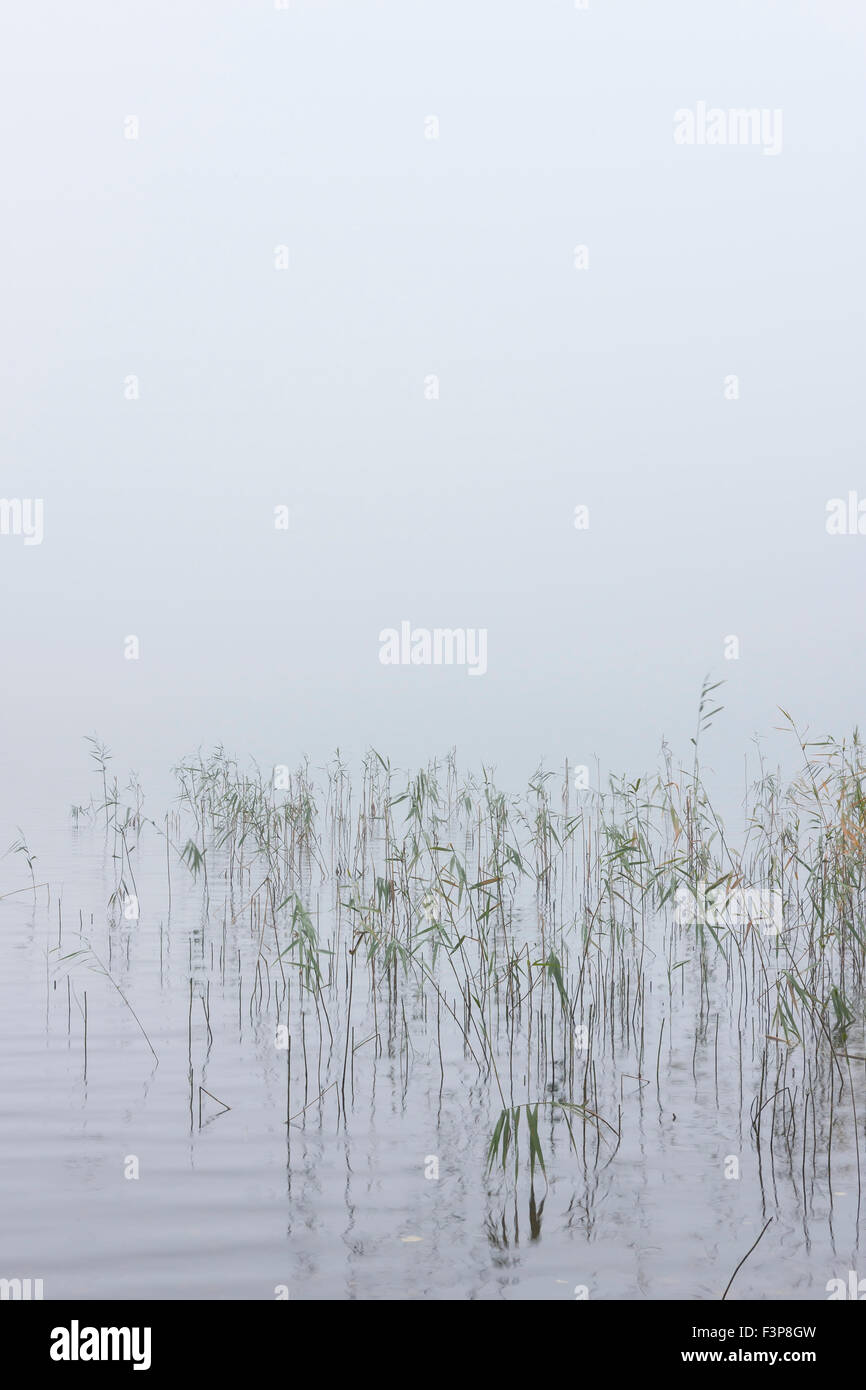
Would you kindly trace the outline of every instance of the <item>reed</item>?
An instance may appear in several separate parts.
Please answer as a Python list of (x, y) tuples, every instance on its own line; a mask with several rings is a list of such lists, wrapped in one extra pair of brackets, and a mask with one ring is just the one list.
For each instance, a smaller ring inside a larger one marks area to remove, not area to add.
[[(172, 897), (201, 895), (200, 975), (210, 1049), (210, 981), (225, 988), (227, 962), (236, 959), (239, 1029), (242, 997), (250, 1020), (286, 1022), (289, 1052), (282, 1098), (288, 1126), (302, 1125), (331, 1106), (344, 1124), (352, 1110), (357, 1074), (388, 1060), (408, 1088), (423, 1058), (434, 1058), (440, 1093), (472, 1084), (472, 1103), (486, 1117), (485, 1170), (492, 1184), (546, 1178), (551, 1162), (574, 1167), (585, 1179), (612, 1163), (653, 1086), (661, 1114), (671, 1060), (708, 1069), (718, 1091), (720, 1031), (738, 1046), (738, 1076), (763, 1183), (763, 1161), (786, 1168), (791, 1183), (830, 1183), (833, 1130), (856, 1121), (856, 1099), (862, 1092), (866, 883), (866, 761), (860, 737), (811, 739), (782, 711), (797, 764), (787, 780), (758, 760), (745, 799), (743, 832), (735, 842), (714, 806), (701, 769), (701, 741), (720, 711), (714, 682), (702, 687), (690, 758), (679, 766), (665, 745), (656, 771), (575, 793), (567, 763), (560, 774), (538, 768), (522, 795), (499, 789), (489, 768), (464, 774), (454, 754), (404, 774), (373, 749), (364, 757), (357, 780), (340, 754), (315, 776), (307, 761), (278, 782), (217, 749), (177, 765), (177, 805), (158, 821), (145, 817), (137, 779), (122, 793), (109, 774), (109, 750), (90, 740), (103, 796), (75, 814), (103, 827), (118, 866), (108, 914), (135, 884), (135, 866), (152, 838), (165, 865), (166, 900), (141, 904), (171, 937)], [(33, 858), (23, 837), (11, 848), (25, 856), (35, 891)], [(112, 977), (86, 942), (86, 962)], [(85, 959), (71, 952), (57, 963), (67, 969)], [(153, 1051), (129, 999), (112, 980)], [(769, 918), (754, 907), (759, 900), (773, 904)], [(190, 1076), (194, 1041), (189, 1013)]]

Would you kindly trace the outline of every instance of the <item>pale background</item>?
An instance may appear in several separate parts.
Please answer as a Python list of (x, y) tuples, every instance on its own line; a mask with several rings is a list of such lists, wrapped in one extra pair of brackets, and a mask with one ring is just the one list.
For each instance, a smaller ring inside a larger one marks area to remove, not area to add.
[[(303, 3), (167, 0), (18, 4), (6, 7), (1, 44), (2, 496), (45, 498), (45, 543), (0, 537), (3, 672), (0, 823), (14, 823), (33, 807), (59, 814), (91, 787), (82, 735), (96, 730), (149, 787), (183, 753), (218, 741), (267, 765), (375, 746), (403, 766), (456, 745), (466, 764), (492, 763), (516, 785), (545, 757), (635, 772), (654, 762), (662, 736), (687, 753), (702, 676), (728, 679), (706, 752), (720, 779), (741, 786), (743, 756), (757, 730), (777, 757), (779, 703), (819, 733), (850, 730), (863, 709), (865, 537), (830, 538), (824, 528), (826, 499), (866, 487), (863, 455), (865, 8), (854, 0), (595, 1), (582, 13), (567, 0)], [(378, 632), (405, 619), (424, 626), (487, 627), (489, 674), (380, 666)], [(675, 147), (673, 112), (698, 103), (783, 108), (784, 152)], [(292, 507), (290, 533), (273, 530), (274, 504)], [(723, 660), (723, 638), (740, 636), (741, 661)], [(578, 502), (592, 509), (588, 534), (572, 527)], [(274, 246), (290, 246), (290, 270), (273, 270)], [(426, 374), (440, 375), (441, 400), (424, 400)], [(123, 638), (140, 637), (141, 660), (123, 660)], [(589, 271), (572, 268), (575, 244), (589, 245)], [(138, 374), (142, 399), (124, 401), (123, 380)], [(724, 376), (740, 376), (740, 400), (723, 399)], [(123, 120), (138, 115), (140, 140), (124, 140)], [(440, 139), (423, 138), (428, 115), (439, 117)]]

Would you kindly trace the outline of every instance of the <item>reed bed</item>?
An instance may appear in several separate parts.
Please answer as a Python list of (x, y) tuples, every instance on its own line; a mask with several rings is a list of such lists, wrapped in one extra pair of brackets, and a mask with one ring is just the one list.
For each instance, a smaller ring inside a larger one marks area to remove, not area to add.
[[(587, 1188), (615, 1164), (624, 1137), (651, 1098), (662, 1114), (666, 1072), (673, 1056), (739, 1093), (766, 1205), (782, 1180), (803, 1196), (821, 1188), (832, 1206), (834, 1138), (853, 1148), (860, 1215), (860, 1138), (866, 1065), (863, 1042), (866, 809), (861, 738), (811, 740), (785, 715), (799, 767), (788, 781), (760, 765), (744, 800), (745, 827), (736, 844), (713, 807), (700, 770), (700, 740), (714, 714), (714, 687), (706, 684), (688, 764), (676, 766), (666, 746), (653, 775), (576, 791), (573, 768), (536, 772), (522, 795), (505, 794), (488, 771), (463, 773), (454, 753), (408, 775), (375, 750), (367, 754), (355, 779), (339, 755), (316, 775), (306, 762), (291, 773), (242, 766), (222, 749), (185, 759), (175, 770), (178, 799), (167, 815), (152, 819), (136, 780), (120, 793), (107, 748), (91, 741), (102, 794), (74, 815), (103, 826), (113, 848), (116, 881), (107, 912), (117, 922), (130, 901), (169, 934), (178, 895), (198, 894), (202, 924), (189, 960), (191, 1114), (193, 1011), (201, 1008), (211, 1042), (210, 991), (236, 985), (238, 1013), (265, 1024), (286, 1054), (286, 1138), (325, 1114), (344, 1124), (352, 1114), (357, 1073), (395, 1065), (407, 1091), (420, 1065), (435, 1069), (442, 1095), (462, 1086), (485, 1141), (478, 1157), (491, 1186), (531, 1185), (530, 1221), (540, 1220), (535, 1192), (554, 1162)], [(164, 857), (165, 886), (157, 901), (138, 900), (135, 870), (148, 843)], [(57, 971), (71, 971), (92, 948), (82, 937), (76, 952), (59, 940), (54, 953)], [(18, 845), (35, 884), (34, 860), (22, 837)]]

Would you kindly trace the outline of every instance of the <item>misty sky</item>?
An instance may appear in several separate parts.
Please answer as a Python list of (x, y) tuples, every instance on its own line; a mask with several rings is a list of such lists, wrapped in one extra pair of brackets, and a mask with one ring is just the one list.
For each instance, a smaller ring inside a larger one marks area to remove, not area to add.
[[(348, 0), (344, 3), (161, 0), (7, 5), (0, 37), (2, 124), (2, 497), (44, 499), (43, 544), (0, 534), (3, 611), (3, 824), (27, 806), (56, 810), (90, 787), (82, 735), (96, 731), (145, 778), (197, 746), (219, 742), (266, 765), (375, 746), (402, 765), (449, 749), (522, 780), (544, 756), (638, 772), (655, 759), (662, 736), (686, 753), (703, 675), (727, 680), (707, 753), (720, 778), (742, 783), (742, 757), (758, 731), (776, 754), (780, 703), (817, 733), (849, 731), (863, 712), (866, 536), (826, 534), (827, 500), (866, 490), (864, 458), (864, 187), (866, 10), (857, 0), (593, 1), (584, 13), (567, 0)], [(426, 628), (487, 629), (487, 671), (379, 663), (379, 632), (407, 621)], [(676, 145), (674, 112), (701, 104), (782, 111), (783, 149)], [(739, 637), (740, 660), (724, 660), (724, 638)], [(290, 507), (289, 530), (274, 529), (276, 505)], [(575, 506), (589, 507), (589, 530), (574, 529)], [(123, 658), (129, 634), (140, 638), (140, 659)], [(588, 269), (575, 269), (575, 246), (588, 247)], [(275, 270), (275, 247), (285, 245), (289, 269)]]

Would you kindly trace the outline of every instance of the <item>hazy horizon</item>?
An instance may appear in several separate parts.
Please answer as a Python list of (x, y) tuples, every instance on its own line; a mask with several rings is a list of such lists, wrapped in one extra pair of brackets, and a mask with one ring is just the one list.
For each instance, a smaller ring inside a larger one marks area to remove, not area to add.
[[(851, 174), (863, 152), (865, 98), (859, 76), (866, 15), (854, 3), (694, 5), (591, 4), (295, 4), (284, 10), (263, 4), (88, 5), (87, 19), (57, 3), (9, 15), (1, 59), (8, 140), (4, 184), (4, 499), (43, 499), (43, 543), (0, 535), (6, 662), (3, 819), (71, 790), (93, 731), (145, 779), (192, 749), (218, 744), (267, 764), (377, 747), (404, 766), (457, 747), (464, 764), (494, 763), (511, 782), (566, 758), (636, 773), (654, 764), (662, 736), (685, 755), (704, 674), (727, 681), (706, 757), (737, 780), (756, 731), (776, 757), (779, 704), (817, 733), (850, 731), (862, 705), (865, 669), (857, 642), (865, 537), (827, 534), (826, 504), (866, 485), (858, 394), (864, 335), (862, 187)], [(473, 681), (461, 668), (382, 666), (378, 634), (401, 624), (487, 630), (487, 674)], [(677, 145), (675, 113), (703, 106), (781, 112), (782, 149)], [(290, 508), (288, 531), (273, 527), (278, 505)], [(734, 634), (741, 656), (725, 660), (724, 639)], [(573, 526), (579, 505), (589, 507), (589, 530)], [(140, 641), (138, 660), (123, 657), (128, 635)]]

